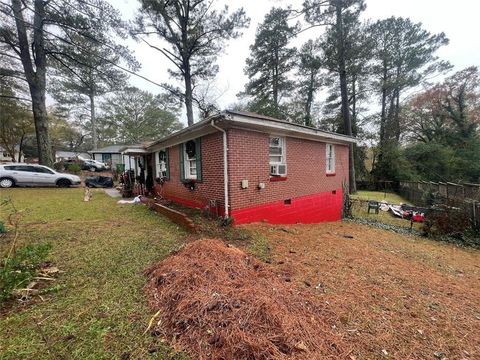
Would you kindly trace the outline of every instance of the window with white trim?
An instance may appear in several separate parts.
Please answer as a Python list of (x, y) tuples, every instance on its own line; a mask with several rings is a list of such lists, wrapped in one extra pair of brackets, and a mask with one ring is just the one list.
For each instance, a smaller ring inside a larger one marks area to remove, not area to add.
[(184, 148), (184, 169), (185, 179), (197, 179), (197, 154), (196, 152), (197, 148), (195, 140), (191, 140), (186, 142)]
[(335, 172), (335, 148), (333, 144), (326, 144), (326, 173), (329, 174), (334, 174)]
[(286, 161), (286, 150), (285, 137), (271, 136), (269, 140), (269, 155), (270, 175), (277, 176), (285, 176), (287, 172)]
[(164, 150), (160, 150), (158, 153), (158, 169), (157, 173), (159, 178), (164, 179), (168, 179), (169, 177), (169, 168), (168, 153), (166, 149)]

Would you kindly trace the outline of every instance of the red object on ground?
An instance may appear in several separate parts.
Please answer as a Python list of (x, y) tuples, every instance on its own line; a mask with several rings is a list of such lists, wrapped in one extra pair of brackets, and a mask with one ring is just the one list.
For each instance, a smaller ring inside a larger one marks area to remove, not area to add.
[(424, 220), (424, 215), (420, 213), (416, 213), (412, 215), (412, 221), (415, 222), (423, 222)]

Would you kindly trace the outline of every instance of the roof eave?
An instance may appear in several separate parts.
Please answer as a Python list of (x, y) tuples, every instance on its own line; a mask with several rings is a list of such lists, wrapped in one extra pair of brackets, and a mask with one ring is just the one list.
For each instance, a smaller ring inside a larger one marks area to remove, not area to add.
[(329, 142), (343, 144), (357, 143), (357, 138), (335, 133), (332, 133), (317, 129), (283, 121), (280, 120), (276, 121), (271, 120), (267, 121), (251, 116), (241, 115), (233, 113), (227, 111), (227, 116), (224, 118), (226, 126), (236, 125), (255, 130), (274, 133), (279, 135), (283, 135), (316, 141)]
[(219, 131), (211, 126), (210, 125), (211, 121), (223, 116), (223, 113), (218, 113), (201, 121), (183, 129), (169, 135), (156, 141), (149, 145), (146, 149), (151, 152), (160, 150), (167, 147), (174, 146), (189, 140), (199, 137), (211, 134)]
[(154, 142), (145, 148), (149, 152), (153, 152), (167, 147), (174, 146), (189, 140), (216, 132), (218, 130), (209, 125), (213, 119), (217, 125), (224, 128), (235, 127), (235, 126), (270, 133), (274, 133), (299, 138), (317, 141), (348, 145), (352, 143), (358, 143), (356, 138), (340, 134), (328, 132), (322, 130), (274, 119), (267, 120), (253, 116), (240, 114), (230, 111), (225, 111), (216, 114), (193, 125), (176, 132)]

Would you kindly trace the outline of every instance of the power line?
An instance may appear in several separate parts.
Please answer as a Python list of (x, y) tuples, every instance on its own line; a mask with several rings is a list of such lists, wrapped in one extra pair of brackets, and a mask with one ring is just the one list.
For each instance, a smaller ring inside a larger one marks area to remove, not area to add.
[[(19, 20), (33, 29), (40, 30), (68, 44), (76, 47), (87, 54), (91, 55), (112, 65), (127, 73), (142, 79), (159, 87), (165, 90), (175, 96), (185, 98), (185, 95), (174, 90), (162, 84), (152, 80), (144, 76), (122, 66), (117, 64), (114, 62), (97, 54), (91, 52), (83, 47), (47, 30), (44, 28), (41, 29), (21, 18), (16, 17), (13, 13), (10, 16), (17, 20)], [(108, 44), (101, 42), (97, 39), (92, 39), (92, 38), (80, 33), (80, 34), (86, 38), (96, 42), (113, 50), (116, 51), (118, 50)], [(39, 13), (33, 9), (28, 8), (31, 12)], [(2, 4), (7, 7), (10, 5), (0, 2)], [(61, 27), (65, 25), (59, 25)]]
[(15, 96), (3, 95), (0, 94), (0, 98), (6, 98), (19, 100), (24, 101), (31, 102), (31, 99), (24, 98)]

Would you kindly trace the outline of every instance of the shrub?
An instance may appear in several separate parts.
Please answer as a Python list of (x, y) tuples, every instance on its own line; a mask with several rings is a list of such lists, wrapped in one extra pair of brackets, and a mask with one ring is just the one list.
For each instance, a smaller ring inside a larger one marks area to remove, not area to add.
[(51, 247), (50, 244), (41, 244), (39, 245), (29, 245), (18, 249), (11, 257), (2, 259), (0, 265), (0, 305), (11, 297), (14, 290), (20, 288), (27, 286), (30, 281), (35, 277), (39, 268), (45, 260)]
[(63, 171), (65, 167), (65, 165), (63, 161), (59, 161), (61, 162), (57, 162), (53, 164), (53, 166), (54, 170), (59, 171)]
[(429, 236), (432, 235), (435, 237), (442, 236), (449, 236), (461, 239), (466, 231), (470, 226), (470, 220), (467, 214), (463, 211), (459, 209), (445, 207), (429, 211), (426, 215), (425, 221), (422, 227), (424, 234)]
[(81, 170), (81, 166), (77, 163), (73, 163), (75, 164), (70, 164), (68, 167), (68, 172), (75, 174), (79, 174)]

